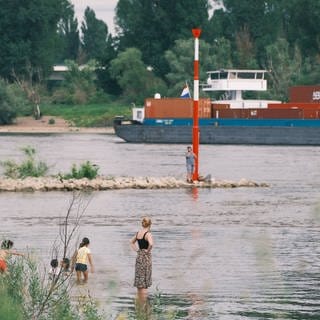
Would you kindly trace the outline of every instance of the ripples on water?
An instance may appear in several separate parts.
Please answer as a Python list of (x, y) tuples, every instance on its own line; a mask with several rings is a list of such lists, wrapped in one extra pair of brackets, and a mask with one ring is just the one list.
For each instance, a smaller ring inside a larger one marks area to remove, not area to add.
[[(79, 237), (88, 236), (91, 240), (96, 270), (96, 274), (90, 274), (90, 293), (99, 299), (101, 307), (110, 315), (114, 317), (121, 312), (133, 313), (135, 290), (132, 286), (135, 254), (129, 250), (128, 241), (138, 228), (141, 216), (148, 215), (152, 216), (155, 245), (153, 256), (153, 285), (150, 292), (154, 319), (166, 319), (173, 315), (180, 319), (320, 319), (319, 227), (320, 223), (319, 197), (320, 177), (319, 163), (320, 151), (319, 147), (223, 146), (200, 146), (200, 171), (205, 174), (210, 173), (217, 179), (237, 180), (244, 178), (271, 184), (269, 188), (150, 190), (124, 190), (97, 192), (87, 196), (91, 201), (80, 226)], [(0, 159), (21, 159), (20, 148), (30, 144), (35, 147), (40, 157), (50, 165), (53, 173), (69, 171), (72, 164), (89, 160), (98, 165), (102, 174), (117, 176), (163, 176), (172, 175), (180, 178), (185, 176), (184, 157), (185, 145), (144, 145), (122, 143), (117, 137), (106, 135), (67, 134), (63, 135), (0, 135)], [(67, 193), (52, 192), (48, 193), (1, 193), (0, 199), (1, 235), (15, 239), (16, 248), (32, 247), (40, 258), (49, 263), (52, 244), (57, 238), (61, 217), (65, 214), (71, 195)]]

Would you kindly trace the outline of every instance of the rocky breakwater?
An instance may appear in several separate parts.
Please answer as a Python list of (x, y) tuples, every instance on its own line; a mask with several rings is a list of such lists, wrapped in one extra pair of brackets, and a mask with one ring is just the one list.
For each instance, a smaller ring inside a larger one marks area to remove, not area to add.
[(211, 179), (206, 181), (196, 182), (192, 184), (188, 183), (181, 179), (173, 177), (105, 177), (101, 176), (91, 180), (85, 179), (72, 179), (64, 180), (60, 178), (54, 177), (27, 178), (23, 179), (0, 178), (0, 191), (5, 192), (24, 192), (47, 191), (72, 191), (81, 190), (86, 191), (90, 190), (95, 191), (104, 190), (127, 189), (162, 189), (185, 188), (199, 187), (200, 188), (225, 188), (248, 187), (268, 187), (268, 184), (264, 183), (259, 183), (245, 179), (236, 182), (232, 181)]

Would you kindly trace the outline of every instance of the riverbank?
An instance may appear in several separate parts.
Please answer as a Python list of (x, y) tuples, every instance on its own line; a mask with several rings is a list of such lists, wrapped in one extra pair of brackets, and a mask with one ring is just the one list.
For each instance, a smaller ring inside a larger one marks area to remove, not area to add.
[(5, 192), (24, 192), (47, 191), (72, 191), (81, 190), (86, 191), (90, 190), (94, 191), (122, 189), (163, 189), (186, 188), (198, 187), (199, 188), (227, 188), (250, 187), (268, 187), (268, 184), (264, 183), (259, 183), (245, 179), (237, 181), (220, 180), (212, 179), (207, 181), (195, 182), (191, 184), (183, 180), (173, 177), (106, 177), (100, 176), (93, 180), (83, 179), (72, 179), (64, 180), (60, 178), (52, 177), (29, 178), (23, 179), (0, 178), (0, 191)]
[(17, 118), (14, 124), (8, 125), (4, 125), (0, 126), (0, 133), (100, 133), (113, 134), (114, 132), (113, 127), (78, 127), (74, 126), (70, 123), (62, 118), (50, 116), (44, 116), (40, 119), (36, 120), (32, 117), (21, 117)]

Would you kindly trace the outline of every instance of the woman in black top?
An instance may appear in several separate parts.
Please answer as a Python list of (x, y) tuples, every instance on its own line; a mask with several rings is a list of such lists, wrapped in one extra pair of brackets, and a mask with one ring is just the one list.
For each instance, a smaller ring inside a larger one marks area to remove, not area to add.
[(137, 287), (137, 291), (139, 298), (145, 298), (147, 294), (147, 288), (151, 286), (152, 282), (152, 260), (151, 251), (153, 246), (153, 242), (152, 235), (150, 231), (151, 225), (151, 219), (146, 217), (142, 218), (142, 227), (131, 240), (130, 243), (132, 249), (137, 252), (136, 262), (135, 267), (135, 273), (134, 286)]

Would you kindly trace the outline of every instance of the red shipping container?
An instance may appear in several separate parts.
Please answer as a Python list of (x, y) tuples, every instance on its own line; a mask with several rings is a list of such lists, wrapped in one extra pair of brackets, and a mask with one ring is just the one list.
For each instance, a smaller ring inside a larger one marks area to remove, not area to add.
[(320, 103), (308, 103), (294, 102), (290, 102), (288, 103), (270, 104), (268, 104), (268, 109), (307, 109), (320, 110)]
[(199, 118), (210, 118), (212, 117), (211, 110), (211, 103), (210, 99), (199, 99)]
[(192, 99), (172, 98), (165, 98), (161, 99), (145, 99), (145, 117), (148, 118), (187, 118), (192, 117)]
[(299, 109), (244, 109), (225, 109), (219, 110), (213, 109), (213, 118), (231, 118), (240, 119), (238, 118), (245, 119), (299, 119), (303, 117), (303, 111), (305, 110)]
[(249, 116), (249, 109), (244, 109), (240, 108), (242, 109), (224, 109), (216, 110), (218, 109), (213, 109), (213, 118), (237, 118), (248, 118)]
[[(145, 117), (148, 118), (193, 118), (193, 100), (184, 98), (172, 98), (154, 99), (150, 98), (145, 100)], [(199, 118), (211, 118), (211, 104), (210, 99), (199, 99)]]
[(228, 109), (230, 108), (230, 104), (224, 104), (212, 103), (212, 108), (216, 109), (214, 110)]
[(301, 119), (303, 116), (303, 111), (302, 109), (298, 109), (292, 108), (294, 109), (260, 109), (258, 110), (259, 116), (259, 118), (266, 119)]
[(289, 98), (290, 102), (299, 102), (316, 103), (320, 103), (320, 86), (318, 85), (314, 85), (312, 86), (295, 86), (290, 88), (289, 91)]
[(303, 109), (303, 118), (306, 119), (319, 119), (320, 117), (320, 110), (308, 109)]

